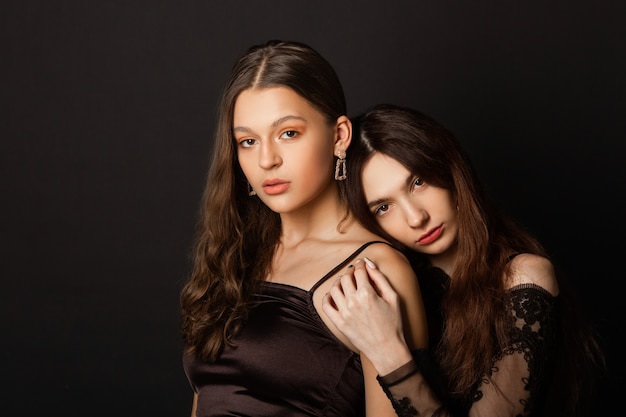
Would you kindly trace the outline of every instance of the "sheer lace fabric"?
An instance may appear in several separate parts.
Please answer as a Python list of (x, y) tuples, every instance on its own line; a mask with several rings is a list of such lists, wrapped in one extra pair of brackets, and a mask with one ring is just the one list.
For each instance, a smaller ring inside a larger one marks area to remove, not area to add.
[(428, 357), (423, 352), (412, 361), (390, 374), (378, 379), (390, 399), (399, 417), (423, 416), (428, 417), (494, 416), (503, 417), (531, 416), (540, 415), (539, 409), (543, 401), (542, 392), (546, 380), (549, 376), (549, 369), (556, 339), (556, 298), (540, 287), (533, 284), (524, 284), (511, 289), (508, 305), (511, 315), (511, 335), (507, 344), (493, 358), (492, 367), (477, 384), (472, 396), (468, 398), (458, 398), (442, 403), (443, 396), (437, 396), (433, 380), (423, 369), (430, 367)]

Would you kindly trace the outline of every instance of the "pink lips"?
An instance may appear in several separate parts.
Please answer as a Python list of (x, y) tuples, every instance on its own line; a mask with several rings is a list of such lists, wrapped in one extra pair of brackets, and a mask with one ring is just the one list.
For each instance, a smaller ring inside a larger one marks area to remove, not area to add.
[(416, 243), (423, 245), (432, 243), (434, 241), (442, 234), (443, 230), (443, 225), (437, 227), (430, 230), (419, 238)]
[(282, 193), (286, 191), (290, 187), (290, 183), (280, 179), (270, 179), (272, 180), (267, 180), (263, 182), (263, 188), (266, 194), (270, 195), (274, 195)]

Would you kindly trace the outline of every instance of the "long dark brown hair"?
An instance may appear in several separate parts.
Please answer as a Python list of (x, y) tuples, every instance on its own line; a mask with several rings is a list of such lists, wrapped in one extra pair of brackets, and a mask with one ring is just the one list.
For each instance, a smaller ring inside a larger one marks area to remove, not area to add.
[[(270, 271), (271, 262), (280, 238), (281, 226), (279, 215), (271, 211), (259, 198), (248, 196), (248, 183), (238, 163), (236, 145), (232, 133), (234, 104), (241, 92), (253, 88), (288, 87), (304, 98), (324, 115), (329, 123), (335, 123), (338, 117), (348, 114), (342, 85), (334, 69), (327, 60), (309, 46), (298, 42), (273, 40), (249, 48), (234, 65), (221, 97), (209, 171), (200, 209), (192, 258), (192, 273), (181, 292), (180, 299), (182, 309), (181, 328), (187, 354), (196, 354), (208, 361), (215, 360), (227, 344), (233, 347), (232, 338), (246, 321), (250, 296)], [(338, 182), (341, 197), (345, 199), (342, 182)]]
[[(362, 167), (376, 151), (398, 161), (410, 172), (430, 184), (449, 190), (458, 206), (458, 253), (452, 268), (449, 288), (443, 299), (441, 307), (445, 322), (440, 342), (433, 353), (443, 373), (449, 392), (462, 398), (468, 398), (474, 386), (492, 366), (492, 360), (509, 333), (510, 314), (505, 310), (506, 290), (502, 277), (509, 273), (510, 255), (518, 253), (530, 253), (548, 258), (548, 254), (537, 239), (522, 226), (499, 210), (490, 200), (468, 156), (450, 131), (430, 117), (410, 108), (384, 104), (374, 107), (354, 120), (353, 140), (350, 147), (349, 172), (347, 181), (349, 205), (356, 217), (364, 226), (401, 247), (401, 243), (383, 231), (367, 206), (361, 178)], [(559, 356), (565, 356), (574, 367), (563, 366), (562, 372), (568, 373), (566, 381), (573, 384), (566, 406), (575, 409), (579, 408), (578, 397), (587, 382), (585, 372), (576, 375), (574, 368), (582, 368), (588, 364), (590, 369), (603, 360), (601, 351), (590, 327), (585, 325), (584, 318), (568, 316), (560, 323), (563, 343), (559, 348)], [(560, 299), (567, 314), (573, 313), (569, 306), (571, 290), (562, 279), (558, 282), (561, 289)], [(428, 264), (427, 257), (421, 256), (422, 262)]]

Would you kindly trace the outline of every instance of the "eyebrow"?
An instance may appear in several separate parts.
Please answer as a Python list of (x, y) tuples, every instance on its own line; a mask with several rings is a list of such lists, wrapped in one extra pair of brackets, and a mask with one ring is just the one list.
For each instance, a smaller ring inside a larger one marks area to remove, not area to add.
[[(387, 196), (380, 198), (367, 203), (369, 209), (371, 209), (376, 206), (390, 199)], [(405, 180), (405, 186), (408, 186), (407, 187), (412, 183), (415, 176), (413, 174), (409, 174)]]
[[(274, 121), (271, 125), (274, 128), (285, 122), (292, 120), (298, 120), (306, 122), (308, 120), (304, 118), (304, 117), (292, 115), (289, 115), (282, 117)], [(252, 131), (250, 128), (241, 126), (240, 126), (233, 128), (233, 132), (244, 132), (248, 133)]]

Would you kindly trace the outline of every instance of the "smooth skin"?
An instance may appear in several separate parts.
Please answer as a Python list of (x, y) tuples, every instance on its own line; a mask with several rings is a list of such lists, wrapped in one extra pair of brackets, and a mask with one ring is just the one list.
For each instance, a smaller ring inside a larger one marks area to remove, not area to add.
[[(412, 357), (404, 338), (399, 297), (390, 285), (387, 279), (370, 259), (366, 258), (356, 260), (353, 273), (344, 275), (337, 282), (329, 291), (323, 302), (324, 311), (344, 334), (351, 340), (355, 341), (363, 354), (367, 356), (376, 366), (377, 371), (382, 375), (390, 373), (404, 363), (408, 362)], [(366, 320), (372, 311), (376, 312), (376, 320)]]
[[(458, 232), (456, 204), (448, 190), (428, 184), (412, 174), (395, 159), (376, 153), (364, 166), (362, 177), (367, 203), (382, 229), (413, 250), (428, 255), (432, 265), (450, 274), (457, 251), (456, 241)], [(355, 262), (355, 268), (336, 281), (323, 300), (323, 310), (333, 322), (372, 363), (380, 375), (386, 375), (411, 360), (410, 349), (402, 335), (402, 317), (400, 313), (399, 294), (389, 282), (390, 274), (384, 273), (370, 259), (365, 262)], [(548, 259), (530, 254), (520, 254), (512, 260), (512, 275), (503, 278), (507, 288), (524, 283), (537, 284), (556, 296), (559, 291), (552, 263)], [(486, 410), (480, 410), (488, 403), (478, 402), (470, 411), (470, 416), (485, 415)], [(485, 395), (495, 386), (504, 386), (503, 382), (496, 380), (497, 384), (485, 384), (482, 388)], [(496, 373), (495, 379), (506, 377), (506, 373)], [(427, 416), (430, 412), (426, 403), (422, 412)], [(526, 362), (513, 365), (526, 366)]]
[[(338, 155), (341, 150), (347, 152), (349, 161), (349, 146), (352, 135), (352, 126), (348, 117), (342, 116), (330, 124), (317, 109), (291, 89), (283, 87), (244, 90), (236, 100), (234, 109), (233, 132), (237, 146), (239, 163), (247, 179), (259, 198), (271, 209), (280, 214), (282, 223), (282, 237), (267, 280), (308, 290), (323, 276), (365, 242), (382, 239), (366, 230), (357, 222), (350, 218), (337, 229), (345, 214), (345, 207), (338, 198), (337, 186), (332, 174), (334, 167), (333, 155)], [(403, 296), (398, 299), (399, 313), (405, 326), (400, 331), (412, 347), (423, 347), (427, 345), (427, 331), (424, 308), (418, 283), (407, 259), (397, 251), (384, 244), (374, 244), (365, 249), (361, 254), (375, 260), (389, 277), (399, 277), (388, 284)], [(354, 346), (334, 324), (322, 309), (322, 297), (331, 289), (334, 279), (330, 278), (316, 291), (313, 298), (315, 308), (332, 333), (351, 349), (361, 355), (364, 375), (367, 417), (396, 416), (392, 406), (376, 380), (377, 372), (368, 358)]]
[[(364, 166), (362, 174), (364, 188), (369, 208), (376, 216), (381, 227), (388, 233), (413, 250), (428, 255), (432, 266), (438, 267), (450, 275), (453, 261), (457, 255), (456, 241), (458, 230), (456, 205), (449, 190), (431, 185), (412, 175), (404, 166), (394, 159), (382, 154), (375, 154)], [(522, 254), (512, 260), (514, 274), (506, 280), (505, 287), (509, 288), (522, 283), (534, 283), (546, 289), (554, 296), (558, 295), (558, 287), (552, 264), (548, 259), (528, 254)]]

